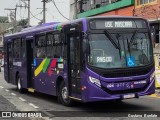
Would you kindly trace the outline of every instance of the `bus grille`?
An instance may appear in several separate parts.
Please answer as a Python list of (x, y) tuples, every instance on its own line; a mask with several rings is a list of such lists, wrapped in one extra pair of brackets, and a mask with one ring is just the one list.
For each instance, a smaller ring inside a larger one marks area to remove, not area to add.
[(103, 77), (109, 78), (122, 77), (128, 77), (133, 76), (144, 75), (149, 73), (149, 70), (137, 70), (135, 71), (128, 71), (114, 72), (110, 72), (102, 74)]

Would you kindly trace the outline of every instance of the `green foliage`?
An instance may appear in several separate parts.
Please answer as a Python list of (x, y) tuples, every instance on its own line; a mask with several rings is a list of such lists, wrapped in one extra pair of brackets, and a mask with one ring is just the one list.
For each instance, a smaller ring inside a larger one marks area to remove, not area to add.
[(19, 21), (18, 24), (20, 26), (27, 26), (28, 22), (28, 20), (27, 19), (23, 19)]
[(8, 23), (9, 21), (8, 22), (8, 17), (6, 17), (0, 16), (0, 23)]

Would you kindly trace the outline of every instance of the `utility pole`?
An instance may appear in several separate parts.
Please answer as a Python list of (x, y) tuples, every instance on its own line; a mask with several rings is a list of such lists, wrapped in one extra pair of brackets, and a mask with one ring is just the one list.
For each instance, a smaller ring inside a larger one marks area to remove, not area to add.
[(41, 1), (43, 2), (43, 23), (47, 22), (46, 21), (46, 0)]
[(30, 0), (28, 0), (28, 26), (30, 26)]
[[(30, 0), (21, 0), (24, 4), (25, 2), (25, 6), (21, 6), (26, 8), (27, 6), (28, 10), (28, 19), (27, 17), (28, 21), (28, 26), (30, 26)], [(27, 5), (25, 1), (28, 1), (28, 5)]]
[(4, 10), (14, 10), (15, 12), (15, 23), (16, 21), (16, 14), (17, 8), (13, 9), (9, 8), (5, 8)]
[(46, 2), (47, 1), (43, 0), (43, 22), (46, 23)]
[(78, 17), (77, 13), (78, 14), (77, 8), (77, 4), (78, 0), (75, 0), (75, 18), (73, 19), (77, 19)]
[(40, 2), (43, 2), (43, 23), (46, 23), (46, 3), (53, 1), (51, 0), (43, 0)]

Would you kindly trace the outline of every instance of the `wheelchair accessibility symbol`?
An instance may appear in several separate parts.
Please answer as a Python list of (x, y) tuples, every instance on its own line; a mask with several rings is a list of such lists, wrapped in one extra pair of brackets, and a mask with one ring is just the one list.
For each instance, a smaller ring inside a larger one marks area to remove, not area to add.
[(132, 57), (127, 57), (127, 65), (128, 67), (132, 67), (135, 66), (135, 57), (131, 56)]

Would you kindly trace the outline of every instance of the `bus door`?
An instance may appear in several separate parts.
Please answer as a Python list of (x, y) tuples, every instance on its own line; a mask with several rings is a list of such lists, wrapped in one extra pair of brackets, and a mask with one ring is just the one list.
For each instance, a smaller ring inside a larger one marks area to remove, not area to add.
[(13, 76), (13, 43), (12, 42), (8, 42), (7, 45), (7, 52), (8, 50), (7, 55), (8, 60), (7, 61), (7, 65), (5, 66), (8, 66), (8, 81), (6, 81), (10, 83), (10, 82), (14, 80), (12, 80)]
[(8, 71), (9, 73), (8, 68), (8, 52), (9, 54), (8, 50), (8, 46), (7, 41), (4, 41), (4, 76), (6, 81), (9, 82)]
[(27, 52), (26, 57), (27, 55), (26, 59), (27, 63), (26, 61), (27, 65), (27, 81), (28, 79), (27, 83), (28, 83), (27, 87), (30, 88), (34, 88), (33, 73), (34, 68), (33, 61), (33, 39), (28, 39), (30, 40), (26, 40), (26, 54)]
[(73, 32), (75, 33), (71, 33), (67, 34), (67, 40), (68, 52), (67, 56), (68, 54), (67, 60), (68, 58), (68, 81), (69, 95), (71, 95), (73, 97), (77, 97), (79, 98), (81, 94), (81, 90), (80, 75), (80, 45), (79, 32)]

